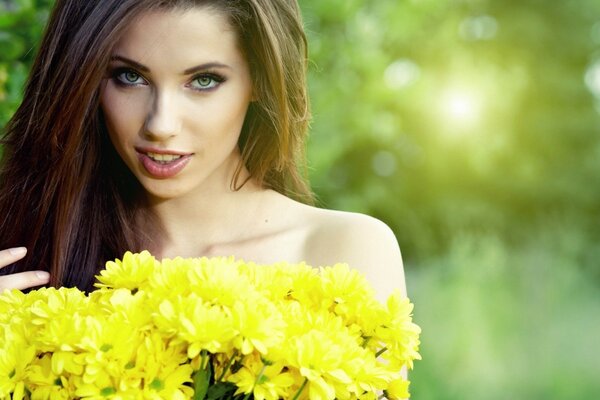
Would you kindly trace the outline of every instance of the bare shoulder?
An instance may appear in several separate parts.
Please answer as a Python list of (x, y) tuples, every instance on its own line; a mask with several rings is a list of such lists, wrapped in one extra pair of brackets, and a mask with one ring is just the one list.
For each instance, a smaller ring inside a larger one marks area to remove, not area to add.
[(383, 222), (375, 218), (362, 214), (307, 207), (304, 211), (309, 230), (305, 246), (306, 259), (311, 261), (315, 265), (330, 265), (340, 262), (347, 263), (350, 267), (355, 268), (362, 272), (374, 287), (381, 301), (398, 288), (406, 296), (406, 290), (402, 259), (400, 249), (396, 238), (392, 230)]

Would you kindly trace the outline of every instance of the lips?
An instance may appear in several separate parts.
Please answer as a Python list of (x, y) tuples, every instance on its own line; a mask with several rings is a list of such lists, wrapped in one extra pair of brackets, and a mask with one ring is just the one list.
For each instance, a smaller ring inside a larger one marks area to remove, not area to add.
[(187, 153), (176, 151), (158, 149), (136, 148), (136, 153), (141, 163), (148, 174), (153, 177), (159, 179), (165, 179), (173, 177), (183, 170), (190, 160), (194, 153)]

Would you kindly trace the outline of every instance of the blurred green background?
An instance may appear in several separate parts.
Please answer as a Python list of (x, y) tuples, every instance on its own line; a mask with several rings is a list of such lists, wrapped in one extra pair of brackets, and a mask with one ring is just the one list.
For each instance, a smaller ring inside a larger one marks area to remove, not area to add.
[[(314, 117), (308, 149), (312, 184), (323, 206), (367, 213), (384, 220), (394, 229), (403, 252), (410, 296), (416, 305), (415, 319), (422, 327), (422, 359), (411, 373), (413, 399), (600, 399), (600, 48), (600, 0), (301, 0), (311, 48), (310, 86)], [(52, 0), (0, 0), (0, 128), (5, 124), (20, 101), (22, 87)]]

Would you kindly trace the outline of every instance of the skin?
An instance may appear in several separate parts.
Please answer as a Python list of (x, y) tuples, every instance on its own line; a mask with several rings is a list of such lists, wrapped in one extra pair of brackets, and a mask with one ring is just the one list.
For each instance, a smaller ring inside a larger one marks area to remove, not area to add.
[[(101, 87), (101, 103), (113, 145), (143, 186), (151, 205), (163, 224), (163, 230), (153, 233), (161, 245), (151, 251), (158, 257), (190, 257), (228, 255), (261, 263), (306, 261), (309, 265), (320, 266), (344, 262), (364, 273), (383, 302), (395, 288), (406, 294), (402, 260), (397, 242), (391, 230), (382, 222), (364, 215), (316, 208), (299, 203), (271, 190), (261, 188), (244, 169), (241, 179), (250, 178), (240, 190), (232, 191), (230, 184), (240, 157), (237, 142), (248, 105), (253, 99), (251, 80), (248, 64), (238, 46), (236, 35), (224, 17), (214, 10), (196, 8), (185, 11), (175, 10), (146, 13), (134, 22), (117, 45), (113, 54), (146, 66), (145, 71), (129, 61), (114, 60)], [(147, 173), (138, 158), (135, 148), (142, 146), (193, 155), (184, 169), (174, 177), (159, 179)], [(34, 271), (0, 277), (0, 288), (25, 288), (46, 284), (48, 278), (38, 278)], [(0, 269), (25, 256), (0, 250)], [(185, 69), (216, 62), (222, 66), (201, 69), (192, 74), (181, 74)]]

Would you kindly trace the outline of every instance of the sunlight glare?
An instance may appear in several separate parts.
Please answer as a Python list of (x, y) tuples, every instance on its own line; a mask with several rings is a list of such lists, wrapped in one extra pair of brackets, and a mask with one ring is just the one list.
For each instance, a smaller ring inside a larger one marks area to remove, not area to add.
[(454, 90), (448, 90), (442, 97), (442, 102), (441, 106), (446, 117), (455, 123), (464, 126), (474, 124), (479, 118), (481, 110), (481, 105), (476, 95), (465, 90), (452, 89)]

